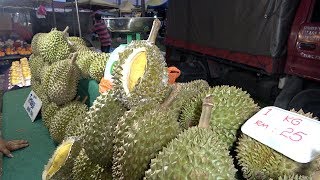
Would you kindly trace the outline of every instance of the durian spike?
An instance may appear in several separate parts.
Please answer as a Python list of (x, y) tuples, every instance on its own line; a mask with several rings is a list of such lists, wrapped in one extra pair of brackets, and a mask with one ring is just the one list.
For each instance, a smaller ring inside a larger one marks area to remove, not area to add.
[(74, 64), (76, 60), (76, 58), (78, 54), (77, 52), (76, 52), (72, 54), (71, 60), (71, 64)]
[(179, 93), (182, 87), (180, 84), (175, 84), (173, 87), (173, 88), (170, 94), (166, 99), (161, 105), (161, 107), (165, 108), (169, 106), (171, 103), (176, 97)]
[(88, 98), (88, 96), (85, 96), (83, 100), (82, 99), (82, 104), (86, 104), (85, 103)]
[(198, 126), (198, 127), (203, 128), (207, 128), (209, 127), (209, 123), (211, 118), (211, 113), (214, 105), (213, 104), (213, 95), (209, 94), (211, 95), (207, 95), (203, 100), (202, 111)]
[(68, 34), (67, 33), (69, 29), (69, 26), (67, 26), (63, 32), (64, 34)]
[(159, 19), (155, 19), (153, 22), (153, 25), (148, 38), (147, 41), (152, 44), (155, 44), (159, 29), (160, 29), (161, 23)]

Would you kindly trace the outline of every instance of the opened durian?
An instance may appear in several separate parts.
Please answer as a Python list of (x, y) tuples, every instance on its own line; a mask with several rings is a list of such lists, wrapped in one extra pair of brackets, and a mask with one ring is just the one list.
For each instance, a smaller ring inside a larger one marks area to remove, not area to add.
[(112, 180), (112, 176), (111, 171), (102, 167), (98, 164), (93, 161), (91, 161), (87, 155), (84, 149), (82, 149), (77, 157), (76, 157), (73, 168), (72, 169), (72, 176), (74, 180)]
[(75, 119), (77, 119), (81, 114), (85, 114), (87, 111), (87, 106), (81, 102), (80, 102), (76, 100), (76, 101), (71, 102), (66, 105), (57, 111), (56, 113), (51, 120), (50, 124), (50, 128), (49, 131), (53, 139), (56, 143), (61, 143), (65, 136), (66, 129), (69, 123), (69, 122), (76, 121)]
[(219, 179), (232, 180), (236, 178), (236, 170), (233, 164), (233, 160), (231, 156), (229, 156), (228, 146), (218, 138), (217, 134), (210, 128), (209, 124), (212, 118), (210, 116), (214, 113), (212, 113), (214, 101), (212, 96), (207, 96), (203, 101), (203, 106), (199, 126), (190, 128), (182, 133), (168, 144), (155, 158), (151, 160), (150, 169), (145, 172), (145, 179), (191, 179), (189, 180), (198, 179)]
[(38, 33), (34, 35), (31, 42), (31, 46), (33, 55), (38, 55), (36, 56), (40, 55), (39, 48), (39, 42), (40, 44), (43, 40), (43, 37), (47, 34), (45, 33)]
[(74, 166), (74, 162), (79, 153), (81, 149), (81, 142), (79, 138), (75, 137), (70, 137), (62, 142), (57, 148), (52, 156), (49, 161), (47, 165), (46, 165), (42, 175), (42, 180), (69, 180), (73, 179), (72, 174), (72, 167)]
[[(236, 148), (238, 163), (241, 168), (243, 175), (246, 179), (267, 179), (269, 178), (276, 179), (281, 176), (287, 175), (291, 175), (296, 174), (310, 176), (316, 169), (316, 160), (309, 163), (299, 163), (294, 161), (279, 153), (265, 145), (246, 135), (242, 134), (237, 143), (238, 145)], [(308, 113), (305, 113), (301, 110), (296, 113), (312, 118), (312, 114)], [(295, 113), (296, 111), (291, 110)]]
[[(113, 179), (141, 179), (144, 175), (144, 173), (148, 168), (151, 159), (155, 157), (158, 152), (169, 142), (179, 134), (180, 130), (178, 120), (180, 112), (180, 103), (175, 104), (175, 100), (177, 100), (182, 89), (182, 85), (176, 84), (169, 97), (162, 104), (152, 105), (152, 103), (157, 103), (153, 101), (142, 106), (148, 107), (155, 107), (150, 110), (143, 113), (143, 108), (137, 108), (141, 110), (132, 116), (127, 116), (119, 122), (115, 130), (114, 150), (113, 165), (112, 169), (113, 171)], [(144, 116), (137, 117), (135, 116), (141, 114)]]
[(123, 115), (126, 110), (123, 106), (118, 100), (114, 98), (113, 91), (109, 91), (97, 97), (86, 116), (85, 128), (83, 136), (83, 146), (88, 156), (92, 161), (97, 163), (106, 168), (111, 166), (112, 160), (113, 149), (114, 129), (117, 123), (119, 118)]
[(49, 101), (52, 102), (56, 103), (58, 105), (62, 105), (71, 101), (76, 96), (77, 90), (78, 82), (80, 78), (79, 71), (74, 62), (76, 58), (77, 54), (75, 52), (71, 57), (65, 60), (54, 63), (47, 69), (44, 75), (43, 82), (44, 88), (48, 97)]
[(191, 99), (186, 104), (182, 113), (180, 121), (182, 127), (187, 128), (196, 125), (201, 114), (201, 109), (202, 99), (208, 94), (212, 94), (214, 99), (214, 107), (212, 113), (212, 118), (210, 124), (212, 127), (216, 127), (217, 134), (220, 134), (220, 139), (231, 147), (236, 140), (236, 136), (237, 132), (241, 125), (255, 113), (260, 109), (247, 92), (235, 87), (225, 86), (217, 86), (212, 88), (208, 91), (199, 95), (198, 97)]
[(113, 71), (114, 75), (113, 77), (114, 89), (118, 98), (130, 109), (138, 104), (142, 101), (146, 101), (149, 99), (160, 102), (167, 96), (170, 90), (168, 86), (168, 77), (166, 65), (165, 60), (161, 52), (158, 47), (154, 45), (155, 41), (160, 25), (160, 21), (156, 19), (153, 26), (148, 40), (136, 41), (131, 42), (125, 49), (122, 53), (119, 53), (119, 60)]
[(106, 66), (107, 61), (109, 58), (110, 54), (104, 53), (100, 53), (100, 55), (95, 59), (93, 61), (90, 66), (89, 73), (90, 77), (94, 79), (99, 82), (101, 82), (100, 81), (104, 75), (104, 73)]
[(64, 31), (58, 31), (58, 30), (54, 28), (48, 33), (42, 36), (41, 37), (41, 41), (39, 41), (38, 46), (39, 52), (40, 54), (43, 58), (45, 62), (49, 62), (50, 64), (55, 62), (63, 60), (67, 58), (71, 52), (71, 49), (69, 44), (67, 40), (67, 32), (69, 28), (68, 26)]

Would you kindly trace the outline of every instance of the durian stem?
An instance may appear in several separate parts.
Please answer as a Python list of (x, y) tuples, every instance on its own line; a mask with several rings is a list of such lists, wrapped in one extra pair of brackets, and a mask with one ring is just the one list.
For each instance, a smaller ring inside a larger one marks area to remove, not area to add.
[(168, 97), (161, 105), (162, 108), (165, 108), (169, 106), (179, 93), (182, 87), (180, 84), (176, 83), (173, 87), (173, 88), (169, 96)]
[(76, 58), (78, 54), (77, 52), (76, 52), (72, 54), (71, 60), (71, 64), (74, 64), (76, 60)]
[(67, 33), (69, 29), (69, 26), (67, 26), (63, 32), (64, 34), (68, 34)]
[(83, 100), (82, 99), (82, 104), (86, 104), (85, 103), (88, 98), (88, 96), (85, 96)]
[(211, 114), (213, 109), (213, 95), (207, 95), (203, 100), (202, 111), (198, 126), (198, 127), (203, 128), (207, 128), (209, 127), (209, 123), (211, 118)]
[(155, 44), (159, 29), (160, 29), (161, 23), (159, 19), (156, 19), (153, 21), (153, 25), (151, 30), (147, 41), (152, 44)]

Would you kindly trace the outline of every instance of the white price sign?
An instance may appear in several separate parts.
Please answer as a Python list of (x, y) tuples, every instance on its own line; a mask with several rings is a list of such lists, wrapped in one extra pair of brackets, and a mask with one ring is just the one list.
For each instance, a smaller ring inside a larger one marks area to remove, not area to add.
[(29, 116), (33, 123), (40, 110), (42, 106), (42, 102), (40, 98), (36, 95), (34, 91), (31, 91), (24, 104), (24, 107)]
[(302, 115), (271, 106), (272, 107), (266, 107), (261, 110), (253, 116), (241, 127), (241, 131), (245, 134), (251, 137), (275, 150), (291, 159), (300, 163), (307, 163), (311, 161), (317, 157), (320, 153), (320, 141), (318, 140), (320, 136), (320, 122)]

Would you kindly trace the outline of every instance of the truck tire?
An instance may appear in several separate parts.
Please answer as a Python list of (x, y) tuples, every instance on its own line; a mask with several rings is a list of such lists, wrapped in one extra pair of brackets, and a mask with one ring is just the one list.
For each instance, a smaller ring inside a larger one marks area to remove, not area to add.
[(288, 106), (288, 109), (294, 109), (298, 110), (301, 109), (305, 112), (309, 112), (313, 113), (313, 115), (319, 118), (320, 118), (320, 89), (308, 89), (303, 91), (302, 91), (296, 95), (294, 97), (290, 102)]

